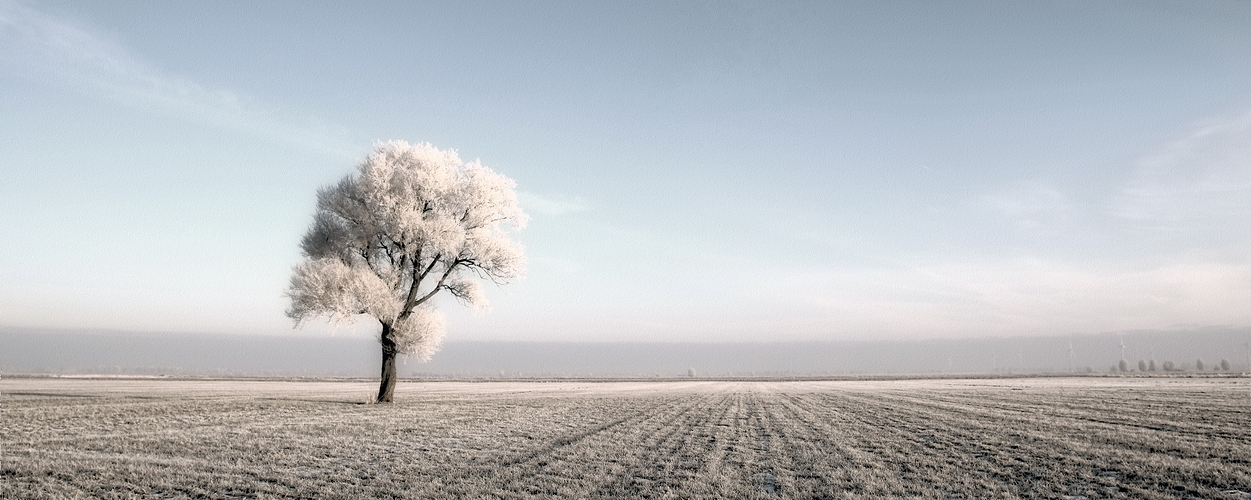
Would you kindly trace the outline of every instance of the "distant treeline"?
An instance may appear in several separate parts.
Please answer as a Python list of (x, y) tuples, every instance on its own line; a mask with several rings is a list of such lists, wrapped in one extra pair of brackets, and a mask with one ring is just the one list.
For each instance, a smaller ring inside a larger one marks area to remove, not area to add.
[[(555, 377), (798, 376), (894, 374), (1107, 372), (1155, 366), (1157, 371), (1220, 371), (1223, 359), (1229, 371), (1247, 371), (1251, 329), (1199, 329), (1044, 337), (881, 341), (744, 343), (583, 343), (561, 342), (449, 342), (428, 364), (409, 361), (399, 367), (400, 376), (465, 377)], [(0, 328), (0, 373), (249, 376), (375, 376), (381, 355), (376, 340), (365, 338), (72, 331)]]

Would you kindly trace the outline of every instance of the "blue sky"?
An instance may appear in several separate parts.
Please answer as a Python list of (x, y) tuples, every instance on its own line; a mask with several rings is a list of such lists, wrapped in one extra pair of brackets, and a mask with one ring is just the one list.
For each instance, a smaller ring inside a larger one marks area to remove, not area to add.
[(349, 172), (377, 140), (427, 141), (514, 177), (532, 223), (518, 235), (531, 261), (526, 279), (491, 293), (493, 309), (475, 314), (447, 300), (449, 340), (734, 341), (1042, 335), (1251, 324), (1251, 4), (1244, 2), (642, 2), (321, 4), (306, 2), (0, 2), (0, 326), (365, 336), (374, 325), (290, 327), (282, 294), (312, 212), (315, 190)]

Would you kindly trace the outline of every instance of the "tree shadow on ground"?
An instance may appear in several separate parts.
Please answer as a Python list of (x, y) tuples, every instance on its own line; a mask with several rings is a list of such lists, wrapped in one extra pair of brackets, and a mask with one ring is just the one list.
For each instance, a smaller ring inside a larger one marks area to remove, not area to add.
[(258, 398), (256, 399), (268, 401), (285, 401), (300, 402), (324, 404), (326, 403), (348, 405), (366, 405), (370, 403), (362, 401), (337, 400), (325, 399), (284, 398)]

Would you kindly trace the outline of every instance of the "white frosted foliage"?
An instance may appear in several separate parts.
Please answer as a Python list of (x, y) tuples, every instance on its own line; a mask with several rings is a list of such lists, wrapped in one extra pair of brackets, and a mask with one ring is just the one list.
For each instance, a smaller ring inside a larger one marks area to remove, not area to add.
[(303, 262), (294, 269), (290, 294), (293, 302), (287, 314), (298, 320), (324, 314), (338, 320), (350, 319), (357, 314), (367, 314), (379, 319), (398, 316), (398, 304), (393, 300), (391, 287), (374, 273), (362, 272), (335, 258), (317, 258)]
[(420, 361), (428, 361), (439, 348), (445, 333), (444, 319), (442, 313), (427, 305), (422, 305), (415, 309), (413, 313), (393, 324), (393, 333), (398, 352), (405, 353)]
[(481, 308), (487, 305), (479, 280), (488, 279), (500, 285), (524, 273), (525, 259), (521, 247), (509, 238), (509, 231), (523, 227), (528, 218), (518, 206), (514, 182), (477, 162), (463, 163), (454, 151), (438, 149), (430, 145), (395, 141), (379, 144), (354, 173), (318, 192), (315, 218), (301, 244), (306, 260), (295, 267), (287, 293), (292, 302), (287, 314), (298, 323), (322, 315), (342, 322), (364, 313), (381, 322), (384, 348), (390, 340), (397, 351), (426, 361), (437, 349), (444, 335), (443, 317), (427, 301), (444, 290), (465, 304)]

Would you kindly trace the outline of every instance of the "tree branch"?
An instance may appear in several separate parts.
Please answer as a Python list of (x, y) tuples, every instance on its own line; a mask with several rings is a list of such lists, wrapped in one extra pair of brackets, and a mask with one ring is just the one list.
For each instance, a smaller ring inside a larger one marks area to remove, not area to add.
[(431, 298), (433, 296), (442, 288), (445, 281), (463, 261), (457, 260), (450, 264), (440, 278), (435, 287), (429, 292), (416, 301), (413, 305), (413, 307), (420, 305)]
[(392, 287), (397, 290), (401, 287), (405, 272), (405, 264), (408, 258), (407, 253), (401, 253), (400, 261), (396, 269), (398, 270), (396, 283)]
[[(432, 260), (429, 266), (417, 277), (417, 281), (423, 280), (432, 269), (436, 263), (440, 260), (442, 254), (437, 254)], [(414, 272), (416, 272), (416, 262), (414, 268)]]
[[(405, 300), (404, 307), (401, 312), (401, 317), (407, 317), (413, 308), (426, 300), (431, 295), (438, 290), (444, 279), (442, 279), (432, 292), (425, 297), (417, 301), (416, 297), (420, 283), (439, 261), (441, 254), (436, 254), (426, 269), (418, 274), (420, 258), (419, 256), (414, 260), (413, 271), (413, 277), (411, 285)], [(445, 272), (444, 278), (447, 277)]]

